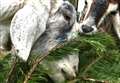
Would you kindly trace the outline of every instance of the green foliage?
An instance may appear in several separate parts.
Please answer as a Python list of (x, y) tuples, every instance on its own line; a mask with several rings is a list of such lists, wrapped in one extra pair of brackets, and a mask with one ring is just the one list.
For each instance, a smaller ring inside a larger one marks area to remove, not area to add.
[[(90, 36), (84, 36), (80, 35), (76, 38), (75, 39), (70, 41), (63, 46), (62, 48), (58, 48), (54, 51), (51, 52), (48, 57), (43, 60), (44, 64), (40, 64), (32, 75), (31, 80), (30, 78), (29, 83), (52, 83), (52, 79), (51, 82), (47, 74), (50, 73), (50, 69), (46, 68), (49, 64), (49, 62), (53, 62), (58, 60), (69, 54), (73, 52), (79, 52), (80, 63), (79, 64), (79, 73), (76, 79), (75, 78), (75, 82), (80, 83), (97, 83), (89, 80), (83, 79), (83, 77), (90, 78), (98, 80), (103, 80), (108, 81), (111, 83), (120, 83), (120, 50), (115, 39), (109, 35), (105, 33), (100, 33)], [(11, 60), (10, 56), (8, 56), (3, 59), (5, 60), (0, 60), (0, 83), (4, 83), (4, 81), (7, 77), (7, 73), (10, 71), (11, 65)], [(22, 63), (18, 63), (17, 70), (18, 73), (16, 74), (17, 76), (17, 81), (14, 83), (22, 83), (26, 73), (29, 69), (29, 65)], [(71, 80), (70, 83), (72, 82)]]
[(0, 83), (4, 83), (5, 82), (5, 78), (6, 78), (11, 66), (11, 64), (9, 62), (11, 61), (11, 57), (9, 55), (5, 57), (4, 60), (0, 60)]

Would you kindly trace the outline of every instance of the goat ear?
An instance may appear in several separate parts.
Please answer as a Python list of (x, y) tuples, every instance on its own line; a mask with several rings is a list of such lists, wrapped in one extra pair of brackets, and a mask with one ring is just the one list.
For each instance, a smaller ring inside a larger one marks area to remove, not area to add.
[(112, 19), (113, 22), (113, 25), (117, 35), (120, 40), (120, 12), (117, 12), (115, 16), (114, 14), (112, 17), (113, 21)]
[[(30, 54), (31, 49), (34, 43), (45, 30), (46, 28), (46, 23), (49, 15), (48, 14), (50, 13), (46, 12), (46, 10), (40, 12), (38, 11), (34, 10), (34, 8), (30, 6), (24, 6), (24, 8), (23, 8), (16, 13), (12, 20), (10, 30), (10, 34), (13, 45), (15, 48), (16, 51), (17, 49), (17, 55), (25, 61), (27, 61), (28, 58)], [(38, 17), (38, 14), (34, 13), (36, 12), (34, 11), (39, 12), (40, 17), (39, 15)], [(44, 18), (41, 18), (42, 17)]]

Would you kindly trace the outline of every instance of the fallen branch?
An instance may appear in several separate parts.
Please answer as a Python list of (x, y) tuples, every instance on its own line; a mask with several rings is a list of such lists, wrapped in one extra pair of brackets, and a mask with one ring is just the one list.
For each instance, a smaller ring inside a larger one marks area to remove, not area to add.
[(11, 69), (8, 74), (8, 76), (6, 80), (6, 83), (13, 83), (14, 73), (15, 75), (16, 70), (16, 66), (18, 62), (18, 60), (16, 56), (13, 60), (12, 68)]
[(92, 78), (82, 77), (82, 80), (89, 81), (97, 83), (109, 83), (109, 81), (101, 80), (94, 79)]

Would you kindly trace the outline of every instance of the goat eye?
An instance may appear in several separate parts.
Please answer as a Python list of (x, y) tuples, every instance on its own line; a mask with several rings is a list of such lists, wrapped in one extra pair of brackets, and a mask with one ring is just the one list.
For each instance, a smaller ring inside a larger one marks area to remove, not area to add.
[(76, 70), (76, 66), (73, 66), (73, 69)]
[(77, 68), (76, 65), (75, 67), (74, 65), (73, 68), (76, 72)]
[(87, 5), (87, 1), (85, 1), (85, 5)]
[(61, 71), (64, 75), (65, 71), (62, 69), (61, 70)]
[(70, 21), (70, 17), (66, 15), (64, 15), (65, 20)]

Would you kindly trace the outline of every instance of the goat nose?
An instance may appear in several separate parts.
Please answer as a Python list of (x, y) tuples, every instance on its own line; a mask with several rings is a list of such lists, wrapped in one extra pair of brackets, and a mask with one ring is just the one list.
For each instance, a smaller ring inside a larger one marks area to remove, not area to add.
[(69, 76), (68, 80), (72, 80), (76, 78), (76, 75), (72, 75), (74, 76)]
[(89, 26), (85, 25), (82, 25), (82, 29), (83, 33), (88, 33), (93, 31), (93, 28)]
[(76, 78), (74, 76), (69, 79), (72, 80)]

